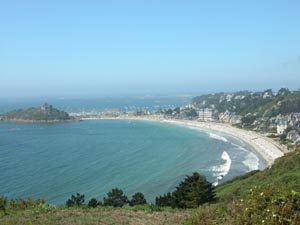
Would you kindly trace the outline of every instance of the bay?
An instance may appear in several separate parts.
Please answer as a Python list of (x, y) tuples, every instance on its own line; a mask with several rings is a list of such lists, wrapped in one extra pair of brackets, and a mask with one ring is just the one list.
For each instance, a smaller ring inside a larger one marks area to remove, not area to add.
[(210, 182), (222, 182), (235, 176), (260, 167), (260, 159), (247, 148), (244, 144), (239, 141), (221, 134), (217, 134), (164, 123), (130, 120), (95, 120), (82, 122), (41, 124), (25, 124), (0, 122), (0, 195), (4, 195), (9, 198), (28, 197), (35, 199), (43, 196), (48, 203), (63, 204), (73, 194), (78, 192), (84, 194), (87, 200), (92, 197), (102, 199), (112, 188), (119, 187), (130, 197), (136, 192), (144, 193), (148, 201), (153, 202), (156, 196), (172, 191), (184, 177), (196, 171), (205, 175)]

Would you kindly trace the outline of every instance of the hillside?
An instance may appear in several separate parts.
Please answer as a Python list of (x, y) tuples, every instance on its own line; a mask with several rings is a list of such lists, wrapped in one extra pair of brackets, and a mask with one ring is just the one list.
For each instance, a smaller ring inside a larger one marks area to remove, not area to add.
[(263, 171), (253, 171), (247, 174), (240, 176), (217, 187), (216, 192), (219, 200), (216, 204), (206, 205), (198, 208), (194, 215), (190, 218), (188, 224), (200, 225), (205, 224), (281, 224), (300, 224), (300, 149), (297, 150), (277, 159), (272, 167)]
[(99, 206), (95, 208), (88, 208), (87, 206), (66, 208), (65, 206), (54, 206), (45, 204), (41, 201), (36, 203), (31, 203), (24, 201), (18, 203), (20, 206), (13, 209), (7, 208), (6, 215), (0, 213), (0, 223), (3, 224), (191, 224), (195, 225), (210, 224), (275, 224), (300, 224), (300, 150), (299, 148), (294, 152), (289, 153), (283, 157), (276, 160), (275, 164), (270, 168), (263, 171), (254, 171), (236, 178), (221, 185), (216, 188), (216, 194), (219, 200), (215, 203), (202, 205), (197, 210), (181, 210), (151, 205), (117, 208), (103, 206)]
[(53, 107), (54, 106), (46, 104), (36, 108), (32, 107), (27, 109), (22, 109), (14, 110), (5, 114), (2, 116), (2, 120), (14, 121), (19, 122), (41, 122), (62, 121), (67, 121), (72, 119), (74, 118), (70, 117), (68, 113), (57, 109)]
[(300, 112), (300, 91), (291, 91), (285, 88), (281, 88), (276, 94), (270, 89), (260, 92), (255, 92), (243, 91), (232, 93), (220, 93), (203, 95), (193, 98), (192, 103), (200, 108), (214, 108), (220, 112), (226, 112), (224, 111), (234, 112), (239, 115), (244, 116), (248, 114), (254, 114), (258, 117), (270, 117), (275, 116), (279, 114), (285, 115), (294, 112)]

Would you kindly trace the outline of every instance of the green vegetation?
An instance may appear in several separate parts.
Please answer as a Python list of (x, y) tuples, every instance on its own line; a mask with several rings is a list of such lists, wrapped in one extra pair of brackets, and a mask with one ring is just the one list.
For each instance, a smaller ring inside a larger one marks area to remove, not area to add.
[(43, 106), (35, 108), (21, 109), (12, 111), (5, 114), (2, 117), (3, 120), (32, 121), (61, 121), (68, 120), (72, 119), (67, 112), (61, 111), (57, 109), (52, 107), (52, 105), (44, 104)]
[(102, 202), (98, 202), (96, 198), (94, 198), (90, 199), (90, 201), (88, 203), (88, 207), (96, 208), (97, 206), (102, 205)]
[(132, 197), (132, 200), (129, 202), (130, 206), (141, 205), (147, 204), (147, 202), (144, 196), (141, 192), (139, 192), (135, 193)]
[(78, 193), (76, 195), (72, 195), (70, 199), (67, 200), (66, 204), (68, 207), (77, 206), (82, 206), (84, 204), (85, 198), (84, 200), (84, 195), (82, 195)]
[(129, 203), (128, 197), (124, 195), (123, 191), (121, 189), (115, 188), (116, 189), (112, 189), (112, 191), (108, 193), (107, 194), (107, 198), (104, 198), (103, 202), (104, 206), (122, 207), (128, 203)]
[(215, 201), (215, 197), (214, 188), (211, 183), (208, 182), (204, 176), (202, 176), (198, 173), (193, 173), (193, 176), (187, 176), (184, 181), (182, 181), (173, 193), (168, 193), (165, 195), (156, 198), (156, 205), (161, 206), (168, 206), (182, 208), (195, 208), (205, 203)]
[(275, 164), (269, 169), (262, 171), (254, 171), (242, 176), (236, 178), (221, 185), (216, 188), (216, 192), (218, 200), (216, 204), (207, 204), (198, 208), (194, 214), (187, 222), (187, 224), (198, 224), (196, 225), (208, 224), (268, 224), (272, 225), (279, 224), (285, 225), (290, 224), (300, 224), (300, 148), (294, 152), (289, 153), (285, 156), (276, 160)]
[(149, 205), (117, 208), (104, 206), (99, 206), (95, 208), (81, 207), (59, 207), (45, 204), (43, 205), (30, 207), (24, 210), (9, 210), (7, 215), (0, 215), (0, 224), (3, 225), (24, 225), (45, 225), (64, 224), (81, 225), (86, 224), (120, 225), (118, 224), (127, 225), (132, 224), (136, 225), (147, 224), (151, 225), (160, 224), (178, 225), (183, 224), (184, 220), (191, 215), (190, 211), (185, 211), (167, 208), (160, 208), (158, 209)]
[(250, 114), (254, 114), (259, 117), (271, 117), (275, 116), (279, 114), (285, 115), (294, 112), (300, 112), (300, 91), (294, 91), (292, 92), (287, 89), (283, 88), (278, 91), (276, 95), (269, 89), (262, 92), (255, 92), (243, 91), (232, 93), (220, 93), (203, 95), (195, 97), (192, 101), (197, 107), (202, 108), (211, 108), (212, 106), (220, 112), (228, 111), (237, 113), (238, 115), (245, 116), (250, 113)]

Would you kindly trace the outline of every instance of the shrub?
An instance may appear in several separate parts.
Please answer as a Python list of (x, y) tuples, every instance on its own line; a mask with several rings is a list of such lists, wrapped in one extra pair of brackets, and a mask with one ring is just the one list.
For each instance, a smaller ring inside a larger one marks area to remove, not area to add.
[(101, 205), (101, 202), (98, 202), (96, 198), (94, 198), (90, 199), (90, 201), (88, 202), (88, 206), (91, 207), (95, 208), (99, 205)]
[(5, 216), (6, 214), (7, 200), (8, 199), (4, 196), (1, 196), (0, 199), (0, 210), (4, 212)]
[(127, 196), (124, 195), (122, 190), (117, 188), (113, 189), (112, 190), (112, 191), (108, 193), (107, 194), (107, 198), (104, 198), (103, 203), (106, 206), (121, 207), (128, 203), (129, 202)]
[(206, 178), (198, 173), (193, 173), (193, 175), (191, 176), (187, 176), (184, 181), (181, 182), (173, 194), (174, 195), (175, 205), (180, 208), (195, 208), (202, 204), (215, 201), (215, 195), (214, 188), (212, 184), (206, 180)]
[(184, 181), (182, 181), (173, 193), (168, 193), (167, 195), (161, 196), (156, 198), (156, 204), (159, 206), (168, 206), (182, 208), (195, 208), (202, 204), (209, 202), (212, 202), (216, 200), (215, 195), (214, 187), (211, 183), (207, 181), (205, 177), (196, 172), (191, 176), (187, 176)]
[(258, 187), (251, 189), (249, 194), (243, 202), (245, 203), (244, 205), (240, 204), (239, 207), (242, 208), (243, 212), (239, 214), (238, 218), (240, 223), (245, 224), (249, 224), (249, 220), (254, 224), (263, 223), (272, 225), (281, 224), (283, 225), (288, 224), (299, 224), (300, 218), (300, 194), (292, 190), (286, 190), (276, 187), (268, 186), (270, 187), (264, 188)]
[(77, 196), (73, 195), (72, 195), (70, 199), (68, 199), (66, 203), (67, 207), (77, 206), (81, 206), (83, 205), (85, 200), (84, 199), (84, 195), (82, 195), (78, 193), (75, 195)]
[(132, 197), (132, 200), (129, 202), (130, 206), (141, 205), (147, 204), (147, 202), (144, 196), (141, 192), (139, 192), (135, 193)]
[(168, 206), (175, 207), (174, 198), (174, 197), (169, 191), (168, 193), (163, 195), (163, 196), (156, 197), (155, 202), (156, 205), (159, 206)]

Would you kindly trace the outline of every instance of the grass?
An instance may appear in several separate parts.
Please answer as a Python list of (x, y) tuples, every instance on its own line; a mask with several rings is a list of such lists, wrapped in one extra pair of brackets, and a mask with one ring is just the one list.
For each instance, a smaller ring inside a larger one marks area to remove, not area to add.
[(79, 208), (73, 207), (69, 208), (65, 207), (56, 207), (53, 209), (48, 211), (35, 208), (23, 210), (16, 210), (8, 211), (9, 214), (0, 216), (0, 224), (3, 225), (22, 224), (31, 225), (44, 225), (67, 224), (77, 225), (100, 224), (130, 224), (134, 225), (147, 224), (151, 225), (154, 224), (182, 224), (187, 217), (191, 216), (192, 212), (191, 210), (178, 210), (165, 207), (153, 210), (151, 206), (147, 205), (146, 206), (126, 207), (121, 208), (105, 207), (90, 208), (84, 207)]

